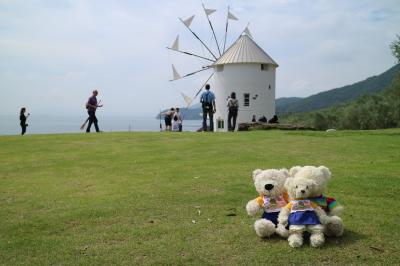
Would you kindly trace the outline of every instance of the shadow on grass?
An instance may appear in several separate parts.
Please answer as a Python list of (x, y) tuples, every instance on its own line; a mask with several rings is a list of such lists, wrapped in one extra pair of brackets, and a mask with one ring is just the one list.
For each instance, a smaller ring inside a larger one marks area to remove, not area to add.
[(258, 237), (260, 241), (261, 242), (278, 243), (282, 241), (286, 241), (288, 240), (276, 234), (271, 235), (273, 236), (261, 238)]
[(326, 237), (326, 241), (325, 245), (326, 247), (333, 246), (347, 246), (352, 245), (366, 238), (367, 238), (367, 236), (358, 232), (353, 231), (346, 229), (345, 228), (343, 235), (339, 237)]
[[(335, 246), (345, 247), (346, 246), (352, 245), (368, 237), (358, 232), (353, 231), (345, 229), (344, 234), (340, 237), (325, 237), (325, 242), (324, 246), (320, 247), (323, 248), (321, 249), (328, 248)], [(272, 244), (274, 244), (279, 243), (283, 241), (287, 241), (287, 239), (283, 238), (278, 235), (275, 234), (271, 236), (264, 238), (259, 238), (261, 243), (262, 242), (268, 242)], [(304, 242), (303, 246), (305, 246), (309, 245), (309, 238), (310, 234), (306, 232), (305, 232), (303, 236), (304, 238)]]

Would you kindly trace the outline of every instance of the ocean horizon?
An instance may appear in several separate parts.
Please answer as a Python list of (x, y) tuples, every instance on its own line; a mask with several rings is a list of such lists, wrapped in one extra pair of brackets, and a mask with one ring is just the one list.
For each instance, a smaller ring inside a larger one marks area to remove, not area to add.
[[(30, 115), (27, 120), (28, 125), (26, 134), (49, 134), (72, 133), (81, 133), (86, 131), (84, 130), (80, 130), (81, 125), (85, 122), (87, 116), (79, 115)], [(154, 117), (117, 116), (103, 116), (97, 116), (100, 130), (104, 132), (147, 132), (145, 131), (154, 132), (160, 131), (160, 120)], [(17, 135), (21, 134), (19, 115), (0, 115), (0, 135)], [(183, 120), (183, 131), (196, 131), (201, 127), (202, 121), (200, 120)], [(161, 120), (162, 130), (165, 130), (165, 124), (163, 119)], [(91, 132), (95, 132), (94, 124), (92, 125)]]

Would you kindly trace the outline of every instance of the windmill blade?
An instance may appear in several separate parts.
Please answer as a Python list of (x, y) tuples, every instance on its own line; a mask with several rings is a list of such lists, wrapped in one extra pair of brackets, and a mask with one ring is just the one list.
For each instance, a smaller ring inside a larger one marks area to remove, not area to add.
[[(216, 9), (208, 9), (204, 8), (205, 14), (206, 12), (207, 17), (208, 16), (217, 11)], [(202, 6), (204, 7), (204, 5)]]
[(214, 74), (213, 72), (209, 77), (203, 84), (193, 98), (193, 100), (198, 96), (201, 91), (207, 83), (212, 77)]
[[(207, 70), (211, 68), (211, 66), (206, 66), (201, 69), (190, 73), (183, 76), (181, 76), (176, 72), (175, 71), (174, 74), (174, 79), (173, 79), (169, 81), (173, 81), (187, 77), (200, 72)], [(176, 71), (173, 65), (173, 71), (175, 70)]]
[(199, 55), (187, 52), (186, 51), (176, 50), (172, 48), (166, 47), (167, 49), (172, 50), (176, 52), (182, 53), (188, 55), (193, 56), (207, 60), (213, 62), (215, 62), (215, 60), (210, 59)]
[(209, 14), (211, 11), (211, 14), (217, 10), (210, 9), (206, 9), (203, 3), (202, 5), (204, 10), (208, 21), (214, 37), (215, 41), (217, 45), (219, 56), (221, 56), (221, 52), (219, 46), (216, 36), (214, 29), (211, 22), (209, 18)]
[[(212, 52), (206, 44), (200, 39), (196, 33), (191, 30), (189, 26), (190, 26), (191, 21), (192, 21), (194, 16), (192, 16), (192, 17), (188, 19), (185, 21), (180, 18), (179, 18), (181, 21), (186, 27), (201, 43), (209, 52), (215, 59), (216, 61), (217, 59), (217, 58)], [(188, 20), (190, 20), (190, 23), (188, 23)]]
[(244, 31), (244, 33), (246, 33), (249, 37), (253, 39), (253, 37), (247, 25)]
[(237, 17), (233, 15), (229, 10), (228, 12), (228, 19), (229, 19), (237, 21), (239, 19)]
[(193, 16), (192, 16), (189, 18), (185, 20), (182, 20), (181, 18), (181, 20), (186, 27), (190, 27), (191, 24), (195, 16), (194, 14)]
[(237, 20), (239, 19), (235, 16), (229, 11), (230, 7), (228, 5), (228, 9), (226, 22), (225, 35), (224, 39), (223, 54), (225, 51), (226, 43), (228, 28), (229, 20)]
[(189, 107), (191, 104), (193, 100), (193, 99), (181, 92), (181, 96), (182, 96), (186, 104), (186, 108), (190, 108)]
[(181, 79), (181, 77), (177, 71), (174, 65), (172, 63), (173, 78), (173, 79), (169, 81), (171, 81)]
[(178, 34), (171, 48), (169, 49), (177, 51), (179, 50), (179, 36)]

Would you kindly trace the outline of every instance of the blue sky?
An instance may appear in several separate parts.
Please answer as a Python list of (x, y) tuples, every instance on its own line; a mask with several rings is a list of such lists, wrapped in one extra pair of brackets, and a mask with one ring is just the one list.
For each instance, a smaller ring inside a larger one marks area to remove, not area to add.
[(84, 104), (93, 89), (97, 88), (104, 105), (101, 114), (143, 116), (152, 115), (165, 108), (184, 105), (180, 92), (192, 96), (209, 74), (205, 72), (187, 79), (170, 83), (172, 62), (183, 75), (207, 65), (206, 61), (174, 53), (166, 49), (179, 33), (182, 49), (206, 56), (208, 52), (195, 40), (178, 19), (196, 15), (191, 27), (215, 52), (215, 46), (201, 4), (218, 11), (210, 16), (219, 39), (222, 43), (227, 5), (239, 20), (230, 22), (228, 45), (235, 40), (248, 23), (254, 39), (279, 65), (277, 72), (277, 97), (307, 96), (326, 90), (350, 84), (381, 73), (395, 64), (395, 59), (391, 54), (389, 45), (400, 32), (400, 4), (398, 0), (365, 0), (349, 1), (307, 0), (197, 1), (181, 0), (159, 1), (124, 1), (78, 0), (72, 1), (0, 0), (0, 114), (17, 114), (21, 106), (26, 106), (33, 114), (85, 114)]

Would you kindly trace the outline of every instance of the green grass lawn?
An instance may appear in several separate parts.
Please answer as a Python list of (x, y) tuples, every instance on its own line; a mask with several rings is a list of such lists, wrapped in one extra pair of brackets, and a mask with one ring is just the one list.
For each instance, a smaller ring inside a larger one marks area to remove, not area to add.
[[(400, 129), (375, 131), (319, 132), (262, 131), (230, 133), (119, 133), (10, 136), (0, 137), (0, 265), (97, 265), (180, 264), (223, 265), (294, 264), (400, 264)], [(254, 218), (248, 217), (245, 210), (246, 203), (257, 196), (251, 177), (251, 170), (258, 168), (289, 168), (296, 165), (325, 165), (334, 173), (327, 194), (336, 198), (346, 208), (343, 218), (346, 229), (343, 238), (329, 238), (323, 248), (315, 249), (310, 247), (308, 241), (300, 249), (292, 249), (285, 240), (275, 237), (265, 240), (258, 238), (253, 229)]]

